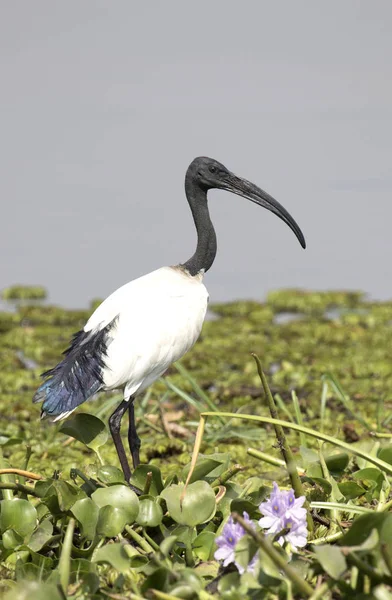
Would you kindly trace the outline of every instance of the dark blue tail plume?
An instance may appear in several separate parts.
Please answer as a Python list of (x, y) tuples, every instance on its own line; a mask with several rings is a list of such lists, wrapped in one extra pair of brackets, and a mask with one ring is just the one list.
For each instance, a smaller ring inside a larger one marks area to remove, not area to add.
[(102, 372), (105, 366), (105, 359), (107, 352), (108, 333), (113, 325), (113, 321), (101, 330), (95, 332), (82, 330), (76, 333), (69, 348), (63, 353), (64, 358), (58, 365), (42, 374), (46, 381), (39, 387), (33, 399), (33, 403), (43, 401), (41, 416), (54, 416), (70, 412), (99, 390), (104, 383)]

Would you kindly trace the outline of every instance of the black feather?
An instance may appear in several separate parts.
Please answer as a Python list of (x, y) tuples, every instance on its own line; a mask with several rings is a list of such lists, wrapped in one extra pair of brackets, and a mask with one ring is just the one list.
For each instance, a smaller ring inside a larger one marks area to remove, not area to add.
[(43, 373), (42, 377), (47, 380), (39, 387), (33, 399), (33, 403), (43, 401), (42, 415), (57, 415), (74, 410), (78, 406), (99, 390), (103, 384), (103, 371), (107, 354), (108, 334), (115, 322), (114, 320), (102, 329), (97, 331), (87, 331), (81, 330), (74, 335), (70, 347), (63, 353), (64, 357), (62, 361), (53, 368)]

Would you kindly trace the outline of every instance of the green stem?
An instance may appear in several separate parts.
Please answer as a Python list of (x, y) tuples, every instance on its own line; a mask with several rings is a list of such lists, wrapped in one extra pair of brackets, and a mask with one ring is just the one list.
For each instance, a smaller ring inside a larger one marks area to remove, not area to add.
[(316, 502), (311, 502), (310, 507), (315, 509), (319, 509), (328, 510), (334, 511), (334, 510), (348, 513), (359, 514), (366, 514), (375, 512), (373, 509), (362, 506), (355, 506), (347, 504), (336, 502), (320, 502), (314, 501)]
[(238, 522), (249, 535), (254, 539), (257, 544), (268, 556), (275, 564), (292, 582), (303, 596), (310, 598), (315, 590), (305, 581), (299, 573), (288, 564), (283, 556), (275, 548), (268, 538), (260, 533), (256, 532), (238, 513), (232, 513), (233, 519)]
[[(3, 499), (8, 500), (12, 500), (13, 498), (13, 494), (11, 490), (8, 486), (13, 484), (13, 483), (10, 479), (9, 475), (5, 474), (1, 475), (0, 476), (0, 481), (7, 485), (7, 487), (2, 487), (3, 492), (2, 493)], [(4, 459), (2, 448), (0, 445), (0, 469), (6, 469), (7, 465)]]
[(195, 565), (195, 563), (192, 550), (192, 538), (193, 530), (190, 526), (188, 529), (188, 533), (186, 537), (185, 546), (185, 559), (187, 567), (193, 568)]
[[(344, 449), (348, 452), (364, 459), (390, 475), (392, 475), (392, 465), (367, 453), (360, 449), (326, 434), (313, 430), (309, 428), (300, 426), (296, 424), (273, 418), (253, 415), (241, 414), (226, 412), (221, 412), (220, 416), (226, 417), (232, 419), (240, 419), (260, 422), (274, 425), (278, 425), (296, 431), (305, 433), (305, 434), (332, 444), (336, 446)], [(203, 412), (200, 416), (204, 418), (207, 417), (217, 416), (217, 413), (213, 412)]]
[[(247, 454), (275, 466), (282, 467), (286, 467), (286, 464), (284, 460), (278, 458), (262, 452), (258, 450), (251, 448), (247, 448)], [(304, 468), (296, 466), (296, 468), (299, 475), (305, 474)]]
[(237, 464), (232, 467), (223, 473), (210, 484), (212, 488), (216, 486), (223, 485), (230, 479), (239, 472), (243, 471), (247, 468)]
[[(336, 496), (334, 492), (333, 482), (331, 477), (325, 460), (322, 451), (322, 443), (318, 440), (319, 449), (318, 450), (319, 459), (322, 472), (324, 478), (330, 483), (332, 491), (331, 495), (332, 505), (336, 500)], [(330, 527), (330, 533), (334, 533), (339, 530), (339, 516), (338, 512), (335, 508), (331, 507), (331, 519), (332, 521)]]
[(331, 597), (332, 596), (328, 595), (327, 594), (329, 590), (329, 586), (328, 583), (324, 582), (326, 583), (321, 584), (314, 592), (310, 599), (311, 600), (325, 600)]
[(105, 464), (101, 455), (98, 449), (96, 447), (95, 452), (99, 461), (102, 467), (103, 465), (104, 467), (104, 463)]
[(355, 566), (359, 569), (359, 572), (368, 577), (375, 583), (384, 583), (387, 585), (392, 585), (392, 576), (375, 571), (372, 567), (358, 556), (356, 552), (350, 552), (346, 557), (348, 563)]
[[(303, 426), (303, 422), (302, 415), (299, 404), (298, 398), (294, 390), (293, 390), (291, 394), (292, 396), (292, 400), (296, 417), (296, 420), (299, 425)], [(306, 436), (302, 433), (300, 433), (300, 442), (301, 446), (306, 447), (307, 447), (307, 443)]]
[(128, 525), (126, 525), (125, 528), (130, 537), (139, 545), (142, 550), (149, 554), (153, 552), (154, 550), (150, 544), (141, 536)]
[(335, 541), (343, 537), (344, 533), (343, 531), (340, 531), (333, 534), (323, 537), (310, 540), (307, 541), (307, 545), (311, 544), (314, 545), (321, 545), (330, 543)]
[(72, 546), (73, 535), (75, 526), (75, 519), (71, 518), (69, 521), (65, 534), (61, 553), (60, 558), (58, 565), (58, 569), (60, 578), (60, 583), (63, 590), (66, 595), (69, 583), (70, 567), (70, 561)]
[[(293, 489), (296, 497), (305, 496), (302, 484), (297, 471), (297, 466), (294, 457), (283, 430), (283, 427), (275, 422), (274, 427), (276, 436), (283, 458), (285, 462), (291, 483)], [(265, 375), (262, 369), (259, 358), (256, 354), (252, 354), (257, 366), (257, 370), (266, 396), (270, 412), (272, 418), (276, 420), (278, 419), (278, 415), (275, 403), (273, 398)], [(312, 533), (314, 528), (312, 517), (307, 509), (307, 523), (309, 532)], [(304, 506), (308, 509), (310, 504), (305, 500)]]
[[(33, 496), (38, 498), (42, 497), (32, 487), (18, 483), (9, 482), (0, 482), (0, 490), (12, 490)], [(13, 497), (12, 492), (10, 497), (6, 498), (6, 497), (3, 491), (4, 500), (5, 499), (12, 499)]]
[(158, 552), (160, 551), (160, 548), (158, 544), (149, 536), (145, 530), (143, 530), (143, 536), (155, 551)]

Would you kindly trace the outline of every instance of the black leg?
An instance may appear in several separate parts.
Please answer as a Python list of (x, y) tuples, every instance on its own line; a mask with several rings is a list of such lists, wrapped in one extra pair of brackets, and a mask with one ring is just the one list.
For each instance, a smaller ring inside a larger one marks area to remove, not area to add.
[(136, 427), (134, 412), (134, 398), (130, 396), (129, 403), (129, 418), (128, 439), (130, 451), (132, 456), (133, 463), (134, 469), (140, 464), (139, 453), (141, 443), (140, 439), (137, 434)]
[(109, 418), (109, 427), (116, 449), (125, 478), (128, 483), (131, 476), (131, 472), (121, 437), (121, 421), (124, 414), (128, 409), (128, 402), (124, 400), (117, 408)]

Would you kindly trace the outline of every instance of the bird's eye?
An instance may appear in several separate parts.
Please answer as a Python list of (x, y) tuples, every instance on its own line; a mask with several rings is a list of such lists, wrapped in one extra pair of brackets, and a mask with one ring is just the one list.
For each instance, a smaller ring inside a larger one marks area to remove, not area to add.
[(216, 167), (214, 165), (210, 165), (209, 167), (209, 171), (212, 173), (215, 173), (216, 171)]

